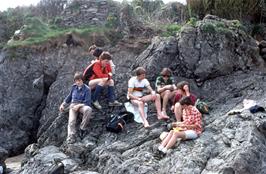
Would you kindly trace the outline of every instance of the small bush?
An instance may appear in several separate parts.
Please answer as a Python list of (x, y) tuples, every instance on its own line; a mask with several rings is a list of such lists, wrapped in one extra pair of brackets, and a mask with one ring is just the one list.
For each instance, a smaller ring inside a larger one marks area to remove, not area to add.
[(197, 19), (193, 17), (191, 17), (187, 23), (188, 24), (193, 26), (194, 28), (196, 25)]
[(166, 27), (162, 30), (167, 30), (161, 34), (163, 35), (161, 36), (167, 37), (172, 36), (176, 36), (177, 33), (180, 32), (181, 28), (181, 25), (173, 24), (168, 24), (170, 25), (166, 25)]
[(215, 33), (216, 32), (215, 25), (214, 25), (210, 23), (207, 23), (203, 24), (202, 28), (203, 32), (210, 33)]

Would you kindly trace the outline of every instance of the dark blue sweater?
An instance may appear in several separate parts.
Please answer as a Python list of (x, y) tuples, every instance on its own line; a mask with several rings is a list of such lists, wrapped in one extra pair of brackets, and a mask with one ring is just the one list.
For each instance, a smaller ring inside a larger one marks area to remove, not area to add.
[(89, 87), (87, 85), (83, 84), (79, 90), (78, 86), (75, 84), (73, 85), (72, 86), (71, 91), (67, 97), (65, 98), (64, 102), (67, 103), (80, 103), (84, 104), (88, 106), (91, 106), (91, 91)]

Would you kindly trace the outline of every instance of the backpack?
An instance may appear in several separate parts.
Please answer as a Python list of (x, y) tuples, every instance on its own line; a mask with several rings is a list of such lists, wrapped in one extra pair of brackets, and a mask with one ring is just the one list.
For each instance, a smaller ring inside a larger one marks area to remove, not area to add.
[(198, 110), (203, 114), (209, 114), (209, 107), (207, 103), (199, 99), (197, 99), (195, 105)]
[(117, 133), (121, 132), (124, 128), (126, 124), (132, 122), (134, 119), (134, 115), (130, 112), (126, 112), (127, 111), (123, 112), (119, 112), (121, 113), (110, 115), (112, 116), (108, 119), (106, 127), (106, 130), (112, 132)]
[(93, 73), (93, 69), (94, 63), (93, 63), (89, 65), (88, 65), (84, 71), (83, 74), (83, 81), (84, 81), (88, 82), (92, 76), (94, 72)]

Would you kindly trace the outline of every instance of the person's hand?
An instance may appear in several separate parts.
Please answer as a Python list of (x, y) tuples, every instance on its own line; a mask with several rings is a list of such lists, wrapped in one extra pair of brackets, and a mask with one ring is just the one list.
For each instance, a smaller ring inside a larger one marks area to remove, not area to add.
[(163, 87), (165, 90), (172, 90), (172, 85), (167, 85)]
[(173, 112), (174, 112), (174, 105), (172, 105), (170, 110)]
[(80, 108), (81, 107), (85, 104), (78, 104), (74, 106), (73, 105), (72, 109), (77, 112)]
[(60, 112), (63, 112), (64, 110), (65, 109), (63, 104), (61, 104), (59, 108)]
[(155, 90), (154, 92), (153, 90), (151, 93), (152, 97), (152, 101), (153, 99), (155, 101), (157, 97), (156, 94)]
[(182, 127), (183, 125), (183, 123), (181, 122), (175, 122), (171, 124), (174, 126), (172, 127)]
[(141, 101), (142, 101), (144, 100), (140, 97), (136, 100)]

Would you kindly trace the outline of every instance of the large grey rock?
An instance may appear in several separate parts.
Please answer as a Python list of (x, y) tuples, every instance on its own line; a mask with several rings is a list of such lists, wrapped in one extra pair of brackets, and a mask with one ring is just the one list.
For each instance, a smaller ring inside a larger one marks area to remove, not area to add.
[[(16, 114), (20, 112), (14, 107), (8, 108), (13, 104), (20, 106), (20, 110), (27, 111), (34, 107), (41, 106), (39, 114), (31, 113), (31, 118), (36, 115), (39, 121), (38, 134), (38, 145), (30, 145), (26, 150), (26, 158), (20, 173), (34, 172), (41, 173), (47, 173), (47, 169), (52, 165), (52, 159), (65, 159), (68, 172), (83, 173), (177, 173), (263, 173), (266, 167), (265, 146), (265, 136), (266, 124), (265, 113), (258, 113), (252, 114), (247, 110), (237, 115), (227, 116), (228, 110), (241, 108), (243, 99), (248, 98), (256, 100), (262, 106), (266, 105), (266, 95), (265, 91), (266, 83), (264, 73), (257, 71), (259, 62), (263, 67), (263, 61), (258, 54), (257, 46), (253, 45), (254, 41), (239, 28), (226, 28), (228, 32), (217, 33), (209, 23), (222, 22), (218, 25), (232, 26), (235, 21), (226, 21), (213, 16), (209, 16), (194, 26), (185, 26), (177, 37), (165, 38), (154, 37), (152, 44), (138, 56), (133, 52), (117, 51), (118, 47), (109, 50), (114, 54), (114, 62), (117, 66), (115, 79), (118, 98), (122, 101), (126, 101), (127, 82), (136, 67), (143, 66), (147, 69), (147, 76), (153, 87), (155, 78), (163, 67), (170, 67), (177, 80), (184, 79), (191, 81), (193, 92), (203, 95), (211, 107), (210, 115), (203, 115), (204, 125), (204, 132), (199, 138), (193, 141), (184, 141), (164, 156), (157, 152), (157, 147), (160, 142), (158, 138), (161, 132), (166, 130), (166, 123), (157, 120), (151, 103), (149, 109), (148, 119), (151, 125), (151, 129), (146, 131), (141, 124), (131, 123), (126, 125), (126, 130), (117, 135), (106, 131), (105, 126), (106, 119), (111, 113), (121, 111), (123, 108), (107, 108), (105, 99), (101, 101), (105, 107), (103, 112), (93, 111), (93, 117), (89, 126), (89, 132), (83, 140), (79, 140), (71, 145), (64, 144), (68, 113), (59, 114), (58, 107), (67, 93), (72, 83), (72, 77), (75, 71), (84, 68), (89, 60), (81, 56), (82, 51), (78, 48), (47, 51), (43, 53), (33, 53), (13, 59), (9, 58), (12, 52), (5, 52), (0, 65), (1, 109), (0, 116), (3, 129), (12, 137), (17, 136), (10, 133), (10, 125), (14, 124), (14, 128), (19, 127), (12, 120), (24, 120), (29, 118)], [(12, 100), (13, 91), (22, 96), (26, 95), (30, 100), (23, 99), (23, 102), (17, 104), (17, 100)], [(21, 132), (31, 133), (30, 129), (33, 124), (26, 124), (21, 130), (16, 129), (16, 133)], [(17, 150), (15, 142), (21, 139), (17, 138), (8, 145), (8, 149)], [(14, 85), (17, 80), (25, 86), (16, 89)], [(6, 122), (5, 110), (10, 113), (12, 119)], [(23, 49), (24, 54), (15, 52), (20, 56), (31, 51)], [(197, 86), (198, 79), (204, 82)], [(44, 88), (46, 92), (35, 91)], [(30, 83), (23, 81), (24, 76)], [(23, 143), (29, 143), (22, 138)], [(8, 107), (3, 103), (10, 103)], [(37, 84), (37, 89), (32, 83)], [(46, 105), (41, 105), (43, 100)], [(202, 62), (207, 63), (204, 67)], [(41, 81), (43, 75), (43, 86)], [(7, 76), (10, 81), (6, 80)], [(7, 88), (8, 85), (13, 87)], [(19, 105), (23, 103), (23, 107)]]
[[(196, 79), (199, 81), (204, 81), (208, 79), (230, 74), (236, 70), (263, 69), (265, 62), (259, 55), (259, 48), (254, 39), (245, 33), (240, 27), (238, 21), (229, 21), (210, 15), (205, 17), (202, 21), (198, 21), (195, 25), (188, 24), (182, 27), (180, 32), (176, 38), (169, 38), (165, 39), (159, 38), (154, 38), (151, 44), (142, 54), (138, 56), (137, 61), (134, 65), (134, 67), (140, 66), (144, 66), (151, 72), (159, 72), (164, 67), (169, 67), (173, 70), (175, 75), (190, 78)], [(157, 74), (151, 74), (153, 80)]]
[(78, 165), (78, 162), (69, 158), (66, 154), (62, 153), (57, 147), (53, 146), (47, 146), (45, 147), (40, 149), (36, 149), (35, 153), (33, 154), (27, 154), (26, 152), (26, 156), (31, 157), (26, 161), (24, 161), (24, 165), (23, 169), (20, 170), (19, 173), (27, 174), (42, 173), (49, 173), (53, 167), (55, 165), (60, 162), (62, 162), (64, 166), (64, 171), (68, 173), (76, 169)]
[[(58, 50), (51, 49), (49, 52), (42, 53), (37, 50), (24, 48), (15, 48), (13, 49), (8, 49), (1, 53), (0, 70), (0, 98), (0, 123), (1, 127), (0, 136), (0, 142), (2, 147), (8, 150), (9, 154), (14, 154), (21, 153), (28, 144), (36, 139), (37, 130), (40, 124), (39, 134), (45, 129), (50, 126), (50, 120), (45, 118), (56, 119), (58, 112), (58, 106), (68, 92), (70, 87), (73, 82), (72, 77), (75, 71), (80, 70), (80, 67), (85, 66), (87, 61), (86, 57), (77, 54), (83, 52), (77, 48), (72, 51), (65, 48)], [(60, 82), (62, 86), (56, 89), (56, 94), (52, 100), (50, 100), (51, 94), (49, 91), (53, 89)], [(50, 112), (47, 116), (47, 111), (45, 108), (49, 109)], [(46, 102), (48, 100), (51, 102)]]

